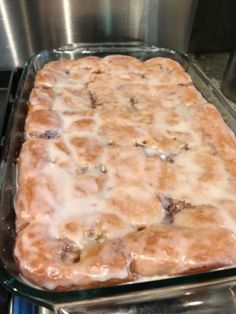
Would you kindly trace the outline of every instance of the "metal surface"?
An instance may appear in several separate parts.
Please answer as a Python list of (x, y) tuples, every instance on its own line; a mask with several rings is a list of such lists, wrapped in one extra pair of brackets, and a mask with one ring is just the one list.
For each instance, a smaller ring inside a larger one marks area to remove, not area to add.
[[(37, 306), (31, 303), (30, 303), (24, 299), (14, 295), (11, 300), (9, 311), (9, 314), (38, 314), (38, 310)], [(44, 314), (43, 312), (42, 314)], [(49, 314), (48, 312), (47, 314)]]
[(55, 313), (47, 309), (42, 307), (38, 307), (38, 313), (36, 314), (52, 314)]
[(11, 68), (19, 65), (23, 65), (29, 56), (43, 49), (49, 49), (58, 47), (66, 44), (75, 42), (130, 41), (140, 41), (150, 44), (154, 44), (158, 46), (186, 50), (188, 43), (196, 8), (197, 0), (88, 0), (0, 0), (0, 68)]
[[(0, 71), (0, 120), (2, 115), (3, 116), (5, 111), (4, 110), (5, 105), (8, 91), (8, 87), (10, 79), (11, 73), (10, 71)], [(1, 125), (0, 123), (0, 127), (1, 129)]]
[(234, 285), (233, 287), (223, 288), (205, 289), (197, 291), (189, 291), (180, 296), (163, 299), (157, 299), (151, 302), (141, 302), (137, 300), (130, 306), (126, 306), (124, 303), (116, 306), (95, 307), (91, 306), (86, 308), (73, 306), (68, 307), (54, 311), (57, 314), (106, 314), (141, 314), (145, 313), (150, 314), (199, 314), (235, 314), (236, 304)]
[(8, 311), (2, 313), (2, 307), (0, 313), (3, 314), (53, 314), (53, 312), (47, 309), (40, 306), (35, 306), (37, 305), (32, 304), (25, 300), (19, 297), (15, 296), (13, 296), (10, 301), (9, 304)]

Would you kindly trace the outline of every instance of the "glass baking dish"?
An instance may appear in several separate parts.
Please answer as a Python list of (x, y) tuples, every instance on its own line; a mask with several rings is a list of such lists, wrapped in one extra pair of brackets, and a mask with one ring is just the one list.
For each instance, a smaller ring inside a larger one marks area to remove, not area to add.
[[(77, 59), (89, 55), (102, 56), (113, 54), (124, 54), (134, 56), (143, 60), (158, 56), (167, 57), (178, 61), (191, 76), (195, 86), (209, 102), (214, 104), (220, 112), (231, 129), (236, 133), (236, 114), (224, 98), (213, 86), (197, 65), (193, 63), (187, 55), (179, 51), (154, 47), (149, 47), (135, 43), (126, 44), (122, 43), (110, 44), (74, 44), (50, 51), (43, 51), (33, 57), (26, 63), (18, 89), (17, 95), (11, 112), (1, 160), (1, 175), (2, 181), (0, 207), (0, 283), (12, 292), (27, 298), (36, 303), (47, 307), (59, 313), (74, 313), (100, 311), (114, 313), (115, 309), (122, 308), (129, 305), (133, 306), (138, 303), (140, 307), (144, 304), (145, 311), (149, 312), (145, 307), (147, 303), (166, 301), (162, 308), (172, 309), (173, 313), (177, 313), (178, 308), (174, 309), (174, 300), (183, 300), (178, 302), (179, 309), (185, 307), (186, 299), (182, 296), (188, 296), (188, 302), (195, 293), (201, 293), (201, 300), (208, 300), (216, 293), (224, 297), (222, 302), (214, 303), (217, 309), (224, 304), (235, 306), (232, 298), (234, 282), (236, 278), (236, 268), (226, 268), (198, 274), (173, 277), (143, 282), (125, 284), (116, 286), (64, 292), (55, 292), (42, 290), (30, 285), (20, 277), (18, 269), (13, 257), (13, 250), (15, 235), (14, 197), (16, 189), (16, 182), (17, 168), (16, 163), (19, 152), (24, 139), (24, 125), (27, 112), (27, 104), (36, 73), (49, 61), (61, 59)], [(206, 301), (201, 301), (198, 305), (202, 305)]]

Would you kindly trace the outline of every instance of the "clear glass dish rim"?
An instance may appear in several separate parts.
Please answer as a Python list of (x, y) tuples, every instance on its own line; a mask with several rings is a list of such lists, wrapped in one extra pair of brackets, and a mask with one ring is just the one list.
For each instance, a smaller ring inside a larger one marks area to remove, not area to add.
[[(215, 283), (219, 284), (236, 280), (236, 267), (214, 270), (209, 272), (169, 277), (161, 279), (135, 283), (130, 283), (114, 286), (85, 289), (69, 291), (48, 291), (35, 288), (29, 285), (10, 274), (6, 269), (0, 257), (0, 284), (12, 292), (39, 304), (51, 307), (56, 304), (84, 301), (90, 299), (112, 297), (136, 293), (153, 290), (165, 289), (170, 292), (172, 288), (180, 289), (184, 287), (189, 289), (198, 287), (210, 285)], [(29, 70), (39, 56), (44, 54), (57, 56), (60, 60), (60, 55), (75, 53), (85, 54), (92, 54), (104, 52), (108, 54), (111, 53), (128, 52), (153, 52), (167, 54), (179, 57), (185, 60), (189, 66), (193, 68), (219, 99), (230, 113), (236, 119), (236, 114), (223, 95), (214, 87), (206, 76), (202, 71), (191, 59), (187, 54), (179, 50), (165, 48), (161, 48), (153, 46), (150, 47), (138, 42), (132, 43), (77, 43), (64, 46), (50, 51), (44, 50), (30, 58), (26, 63), (24, 67), (22, 76), (19, 84), (14, 108), (17, 106), (17, 102), (24, 87), (25, 81)], [(8, 128), (7, 135), (10, 131), (10, 128)]]

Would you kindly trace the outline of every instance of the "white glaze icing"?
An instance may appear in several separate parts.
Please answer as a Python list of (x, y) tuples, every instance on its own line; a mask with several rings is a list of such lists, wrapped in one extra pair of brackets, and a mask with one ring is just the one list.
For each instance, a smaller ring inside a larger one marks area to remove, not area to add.
[[(30, 98), (30, 110), (34, 112), (38, 110), (52, 110), (62, 122), (57, 134), (58, 138), (44, 139), (31, 139), (30, 128), (26, 130), (28, 137), (20, 156), (19, 190), (21, 202), (16, 202), (16, 211), (19, 222), (42, 225), (46, 232), (37, 236), (53, 242), (53, 248), (60, 252), (59, 242), (71, 240), (82, 253), (94, 245), (104, 245), (99, 252), (98, 259), (92, 268), (82, 260), (67, 268), (62, 256), (57, 252), (55, 259), (64, 266), (60, 270), (48, 251), (44, 257), (50, 261), (47, 270), (48, 278), (43, 278), (41, 284), (48, 289), (54, 289), (61, 285), (66, 287), (84, 285), (97, 281), (103, 282), (113, 279), (126, 280), (129, 276), (130, 253), (133, 259), (138, 256), (142, 262), (158, 264), (164, 269), (166, 275), (174, 273), (175, 267), (181, 274), (181, 269), (185, 270), (185, 266), (177, 268), (178, 264), (197, 267), (197, 260), (189, 257), (192, 245), (197, 240), (176, 230), (175, 239), (166, 238), (156, 239), (160, 252), (156, 254), (130, 252), (123, 248), (126, 262), (116, 267), (111, 264), (121, 256), (107, 245), (109, 240), (124, 239), (126, 235), (143, 228), (149, 231), (150, 226), (165, 226), (169, 220), (175, 227), (175, 221), (167, 217), (172, 215), (169, 202), (161, 201), (165, 197), (190, 204), (192, 209), (212, 205), (220, 218), (216, 224), (236, 233), (235, 219), (231, 209), (222, 207), (222, 199), (236, 204), (234, 173), (227, 168), (226, 154), (231, 157), (236, 148), (236, 140), (231, 138), (232, 145), (225, 143), (223, 149), (217, 138), (207, 134), (202, 121), (211, 118), (203, 116), (201, 108), (209, 106), (199, 93), (195, 90), (188, 75), (177, 65), (164, 62), (162, 66), (154, 60), (144, 63), (137, 60), (129, 64), (122, 58), (109, 57), (96, 60), (94, 67), (68, 66), (68, 73), (59, 69), (47, 68), (42, 70), (35, 83), (36, 88)], [(26, 261), (18, 245), (15, 250), (22, 271), (29, 275), (30, 262), (37, 253), (37, 249), (25, 227), (18, 238), (27, 254)], [(163, 261), (167, 260), (168, 254), (165, 248), (173, 245), (173, 240), (178, 246), (174, 266), (163, 266)], [(32, 188), (33, 200), (29, 201), (28, 187), (24, 189), (25, 184), (36, 178), (39, 186)], [(145, 236), (134, 243), (131, 250), (137, 251), (147, 245)], [(235, 257), (216, 257), (213, 262), (230, 264)], [(41, 121), (42, 133), (50, 130), (44, 121)], [(221, 132), (222, 121), (217, 121), (217, 132)], [(182, 220), (176, 220), (176, 225), (187, 227)], [(56, 272), (65, 279), (52, 279)], [(43, 92), (41, 86), (51, 88), (50, 92)], [(232, 136), (227, 128), (222, 130)], [(39, 156), (35, 155), (35, 150), (40, 152)], [(201, 241), (206, 241), (209, 247), (208, 238)], [(28, 167), (33, 163), (34, 167)]]

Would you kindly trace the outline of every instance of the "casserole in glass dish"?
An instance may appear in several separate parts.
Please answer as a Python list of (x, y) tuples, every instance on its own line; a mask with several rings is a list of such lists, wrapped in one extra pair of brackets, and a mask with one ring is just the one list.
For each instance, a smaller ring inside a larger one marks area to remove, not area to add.
[[(98, 308), (114, 305), (141, 302), (164, 298), (168, 298), (180, 295), (193, 289), (198, 289), (203, 286), (210, 286), (218, 284), (218, 288), (233, 282), (235, 273), (235, 267), (224, 267), (219, 269), (192, 275), (171, 276), (163, 278), (154, 278), (150, 281), (140, 282), (135, 282), (113, 286), (92, 288), (66, 292), (46, 291), (33, 286), (26, 282), (21, 276), (13, 255), (13, 250), (16, 236), (15, 225), (14, 199), (17, 187), (17, 161), (22, 144), (25, 139), (25, 121), (27, 114), (29, 96), (32, 90), (36, 74), (48, 61), (69, 59), (76, 60), (82, 57), (89, 56), (103, 57), (109, 55), (130, 55), (142, 60), (146, 60), (156, 57), (164, 57), (178, 61), (190, 75), (194, 85), (202, 94), (207, 101), (215, 105), (231, 129), (235, 132), (235, 113), (218, 91), (213, 88), (208, 80), (195, 64), (184, 54), (178, 51), (150, 47), (130, 45), (90, 45), (82, 44), (69, 46), (50, 52), (44, 51), (31, 59), (25, 67), (19, 87), (17, 96), (9, 123), (8, 132), (5, 142), (1, 165), (2, 176), (3, 180), (1, 194), (1, 233), (0, 237), (2, 253), (1, 258), (1, 281), (7, 288), (28, 298), (33, 301), (58, 311), (69, 309), (73, 311), (84, 308)], [(164, 199), (163, 203), (169, 203), (170, 199)]]

